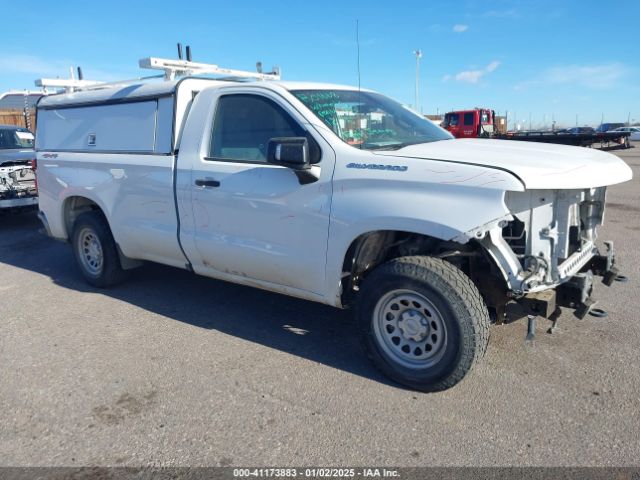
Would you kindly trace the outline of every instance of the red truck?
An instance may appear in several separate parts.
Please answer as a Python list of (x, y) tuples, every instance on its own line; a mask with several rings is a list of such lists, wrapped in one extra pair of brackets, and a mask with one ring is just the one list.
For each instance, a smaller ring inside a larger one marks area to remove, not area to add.
[(476, 108), (471, 110), (454, 111), (445, 114), (442, 126), (457, 138), (467, 138), (488, 137), (493, 136), (495, 129), (495, 111), (484, 108)]

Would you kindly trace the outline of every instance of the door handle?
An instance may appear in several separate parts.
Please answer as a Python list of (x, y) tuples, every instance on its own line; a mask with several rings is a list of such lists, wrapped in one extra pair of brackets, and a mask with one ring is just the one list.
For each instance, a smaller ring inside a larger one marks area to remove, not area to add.
[(219, 187), (220, 185), (220, 181), (215, 180), (211, 179), (196, 179), (195, 181), (195, 185), (201, 187)]

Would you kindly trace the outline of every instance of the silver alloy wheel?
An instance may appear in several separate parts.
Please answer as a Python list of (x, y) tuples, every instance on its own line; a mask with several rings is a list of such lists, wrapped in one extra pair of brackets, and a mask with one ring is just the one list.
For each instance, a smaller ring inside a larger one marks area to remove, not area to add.
[(84, 227), (79, 233), (77, 243), (78, 255), (83, 267), (90, 275), (97, 276), (101, 274), (103, 267), (103, 251), (101, 243), (97, 235), (94, 230), (88, 227)]
[(421, 369), (432, 366), (438, 362), (444, 353), (447, 342), (447, 334), (442, 315), (432, 302), (422, 295), (414, 291), (408, 290), (393, 290), (382, 296), (376, 305), (373, 314), (373, 325), (375, 334), (379, 344), (386, 355), (404, 367), (415, 369)]

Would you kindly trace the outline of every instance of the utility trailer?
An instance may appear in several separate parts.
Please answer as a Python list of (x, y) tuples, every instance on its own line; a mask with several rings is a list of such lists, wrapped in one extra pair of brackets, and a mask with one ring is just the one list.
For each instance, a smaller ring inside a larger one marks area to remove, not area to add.
[(604, 132), (574, 133), (563, 131), (521, 131), (500, 133), (497, 127), (495, 111), (487, 108), (476, 108), (468, 110), (453, 111), (446, 113), (441, 126), (449, 131), (455, 138), (491, 138), (498, 139), (549, 143), (575, 146), (590, 147), (598, 143), (602, 148), (614, 146), (620, 146), (624, 148), (630, 148), (629, 138), (630, 132)]

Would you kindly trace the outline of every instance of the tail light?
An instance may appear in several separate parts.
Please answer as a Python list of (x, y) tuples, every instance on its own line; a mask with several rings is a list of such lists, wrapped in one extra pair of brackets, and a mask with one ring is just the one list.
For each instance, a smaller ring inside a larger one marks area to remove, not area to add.
[(36, 192), (37, 194), (38, 188), (37, 175), (36, 170), (37, 172), (37, 158), (36, 160), (35, 158), (31, 160), (31, 167), (34, 172), (35, 181), (34, 183)]

